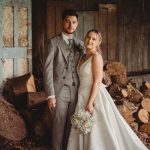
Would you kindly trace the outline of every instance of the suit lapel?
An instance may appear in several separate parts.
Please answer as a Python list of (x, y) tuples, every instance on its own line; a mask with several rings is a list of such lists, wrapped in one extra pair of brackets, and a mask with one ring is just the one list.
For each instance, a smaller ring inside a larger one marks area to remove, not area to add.
[(64, 57), (68, 65), (68, 61), (67, 57), (68, 51), (67, 53), (68, 49), (68, 45), (67, 44), (63, 39), (61, 34), (57, 37), (57, 41), (60, 49), (61, 50)]
[[(62, 35), (63, 34), (59, 34), (59, 36), (57, 36), (57, 42), (59, 46), (60, 51), (61, 50), (64, 57), (68, 65), (68, 57), (67, 59), (69, 48), (66, 42), (63, 40)], [(81, 45), (78, 40), (78, 38), (77, 40), (74, 36), (73, 38), (74, 50), (76, 51), (76, 55), (74, 56), (78, 57), (82, 56), (84, 54), (80, 47), (81, 47)]]

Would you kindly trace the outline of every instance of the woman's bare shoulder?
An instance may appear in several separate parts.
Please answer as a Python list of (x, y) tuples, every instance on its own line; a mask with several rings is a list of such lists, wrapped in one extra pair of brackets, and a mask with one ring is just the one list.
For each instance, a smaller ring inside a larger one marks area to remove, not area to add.
[(103, 61), (102, 55), (99, 53), (97, 52), (93, 54), (93, 61)]

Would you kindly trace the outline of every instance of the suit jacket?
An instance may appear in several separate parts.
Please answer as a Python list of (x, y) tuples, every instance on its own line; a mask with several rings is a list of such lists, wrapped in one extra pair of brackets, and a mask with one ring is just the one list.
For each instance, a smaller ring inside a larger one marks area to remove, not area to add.
[[(57, 97), (58, 97), (60, 92), (64, 85), (64, 78), (66, 75), (68, 65), (68, 61), (67, 57), (68, 53), (68, 47), (67, 43), (63, 40), (62, 35), (63, 34), (60, 34), (56, 36), (48, 41), (47, 50), (45, 58), (45, 62), (43, 72), (44, 82), (46, 94), (48, 96), (54, 95)], [(75, 54), (75, 56), (74, 63), (76, 67), (78, 62), (78, 61), (84, 52), (83, 49), (83, 42), (74, 37), (73, 38)]]

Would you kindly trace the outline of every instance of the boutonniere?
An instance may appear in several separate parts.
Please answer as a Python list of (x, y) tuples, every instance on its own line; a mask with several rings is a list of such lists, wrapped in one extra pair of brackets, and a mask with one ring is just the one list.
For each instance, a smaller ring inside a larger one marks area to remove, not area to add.
[(81, 53), (85, 53), (85, 47), (83, 45), (79, 44), (78, 43), (77, 47), (76, 47), (78, 52)]

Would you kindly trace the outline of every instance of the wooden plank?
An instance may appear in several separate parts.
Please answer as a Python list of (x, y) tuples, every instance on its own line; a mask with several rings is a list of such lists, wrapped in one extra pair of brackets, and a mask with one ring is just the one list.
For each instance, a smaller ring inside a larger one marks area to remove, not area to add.
[(84, 33), (83, 35), (84, 29), (84, 19), (83, 12), (78, 12), (79, 15), (78, 20), (79, 24), (75, 33), (74, 36), (82, 40), (84, 39)]
[(18, 47), (18, 7), (17, 3), (14, 7), (14, 27), (13, 25), (14, 29), (13, 28), (14, 31), (14, 47)]
[(93, 1), (89, 0), (86, 0), (84, 1), (85, 5), (85, 10), (95, 10), (95, 5), (99, 2), (96, 0), (91, 0)]
[(28, 4), (27, 2), (28, 6), (28, 35), (27, 33), (28, 37), (28, 52), (27, 50), (28, 54), (28, 59), (27, 57), (28, 65), (28, 71), (31, 72), (32, 72), (32, 7), (31, 0), (28, 0)]
[[(51, 1), (47, 1), (47, 6), (50, 7), (57, 7), (55, 6), (62, 8), (60, 7), (65, 8), (67, 9), (68, 7), (68, 9), (71, 8), (73, 8), (73, 3), (72, 2), (64, 1), (63, 2), (60, 0), (49, 0)], [(50, 12), (51, 12), (51, 11), (50, 10)]]
[[(135, 46), (134, 49), (136, 54), (137, 52), (137, 59), (135, 59), (135, 66), (134, 70), (138, 71), (142, 70), (142, 58), (143, 52), (141, 51), (142, 47), (142, 42), (141, 38), (142, 32), (142, 7), (144, 7), (140, 4), (142, 4), (141, 0), (136, 0), (135, 7), (136, 5), (136, 11), (135, 11), (136, 13), (135, 17), (134, 17), (136, 21), (135, 20), (136, 29), (133, 25), (133, 28), (135, 28), (134, 34), (136, 38), (134, 38), (133, 42), (134, 40), (133, 45)], [(132, 56), (135, 57), (135, 56), (136, 55)], [(138, 45), (137, 43), (138, 41)]]
[(28, 48), (31, 49), (32, 47), (32, 7), (31, 0), (28, 0), (28, 4), (27, 2), (28, 6), (27, 9), (28, 7), (28, 16), (27, 14), (28, 18), (28, 23), (27, 21), (28, 25)]
[(3, 58), (16, 58), (27, 57), (27, 52), (26, 48), (3, 48), (2, 52), (1, 50), (0, 53), (0, 57)]
[(103, 37), (102, 44), (101, 48), (102, 47), (104, 59), (108, 60), (109, 59), (114, 59), (118, 60), (119, 54), (118, 49), (119, 41), (118, 34), (119, 36), (118, 29), (118, 9), (116, 4), (99, 4), (99, 26)]
[(118, 13), (119, 17), (119, 62), (123, 63), (124, 64), (128, 64), (126, 62), (126, 58), (125, 43), (125, 18), (124, 14), (125, 8), (126, 7), (123, 3), (123, 0), (121, 0), (119, 4), (119, 6), (123, 9), (119, 9), (119, 15)]
[(57, 6), (56, 7), (55, 12), (56, 16), (55, 20), (56, 18), (56, 25), (55, 23), (56, 29), (55, 33), (56, 32), (55, 34), (59, 34), (62, 30), (62, 13), (65, 8)]
[(2, 47), (2, 19), (3, 11), (2, 4), (2, 0), (0, 0), (0, 52), (2, 49), (1, 50)]
[(143, 5), (142, 18), (142, 30), (141, 45), (142, 43), (141, 53), (143, 53), (142, 57), (143, 63), (143, 70), (145, 70), (150, 69), (150, 12), (149, 14), (150, 6), (150, 1), (148, 0), (144, 0), (142, 4)]
[[(129, 72), (134, 71), (138, 71), (142, 70), (142, 53), (140, 52), (141, 50), (141, 23), (142, 25), (141, 18), (141, 14), (142, 10), (141, 1), (139, 0), (135, 1), (137, 2), (129, 1), (125, 1), (123, 5), (125, 6), (127, 6), (123, 8), (124, 10), (124, 14), (125, 20), (124, 24), (125, 28), (125, 46), (124, 51), (126, 51), (126, 60), (127, 58), (126, 64), (128, 71)], [(129, 6), (131, 6), (127, 9), (126, 9), (128, 5)]]
[(108, 58), (108, 42), (107, 44), (108, 40), (108, 36), (107, 32), (108, 28), (108, 14), (107, 16), (108, 12), (107, 8), (103, 8), (103, 6), (101, 3), (99, 6), (99, 29), (102, 34), (102, 41), (101, 48), (103, 52), (103, 56), (104, 60), (107, 60)]
[(28, 24), (28, 9), (26, 8), (21, 7), (20, 9), (19, 7), (18, 14), (18, 47), (28, 47), (28, 37), (29, 39), (30, 42), (31, 38), (29, 38), (28, 35), (30, 36), (32, 35), (28, 34), (29, 30), (28, 32), (28, 28), (30, 28)]
[(1, 67), (0, 72), (0, 94), (1, 92), (3, 79), (3, 71), (2, 70), (3, 66), (2, 57), (0, 60), (0, 69)]
[(12, 7), (6, 6), (8, 7), (3, 7), (3, 13), (2, 20), (3, 18), (2, 23), (2, 33), (3, 31), (2, 36), (3, 40), (2, 44), (3, 42), (3, 47), (14, 47), (14, 27), (13, 29), (14, 24), (14, 20), (13, 17), (14, 19), (13, 7)]
[(2, 87), (3, 83), (2, 85), (3, 79), (3, 74), (2, 70), (3, 66), (3, 60), (1, 56), (2, 54), (1, 55), (2, 51), (2, 21), (3, 11), (2, 4), (2, 0), (0, 0), (0, 96), (2, 91)]
[(90, 30), (96, 28), (94, 29), (98, 29), (98, 12), (96, 11), (84, 11), (84, 12), (82, 11), (78, 11), (79, 16), (78, 21), (79, 21), (79, 25), (76, 31), (75, 36), (80, 39), (83, 40), (84, 40), (84, 37), (86, 33)]
[(97, 19), (99, 19), (98, 15), (98, 11), (96, 11), (94, 17), (94, 25), (95, 29), (99, 30), (99, 20)]
[(13, 77), (14, 73), (13, 75), (13, 59), (4, 59), (3, 66), (3, 79), (4, 83), (9, 77), (9, 79)]
[(11, 7), (16, 5), (17, 4), (20, 8), (20, 6), (25, 7), (27, 7), (27, 1), (29, 0), (3, 0), (3, 6), (11, 6)]
[(55, 36), (56, 31), (55, 20), (55, 16), (56, 16), (55, 12), (55, 8), (53, 6), (49, 6), (47, 9), (47, 39), (51, 38), (51, 37)]
[(94, 29), (94, 16), (89, 13), (85, 13), (84, 20), (84, 38), (86, 34), (89, 30)]
[[(131, 1), (130, 3), (128, 2), (129, 3), (125, 2), (124, 1), (124, 5), (127, 6), (123, 8), (126, 10), (124, 10), (125, 20), (125, 25), (124, 23), (125, 27), (125, 38), (126, 36), (125, 40), (126, 44), (125, 45), (125, 49), (124, 49), (126, 52), (126, 57), (127, 61), (126, 62), (127, 70), (128, 72), (133, 71), (132, 69), (134, 66), (134, 60), (133, 56), (134, 50), (132, 52), (132, 40), (134, 35), (133, 35), (131, 22), (132, 20), (133, 15), (132, 13), (132, 9), (130, 9), (131, 7), (127, 9), (126, 8), (129, 4), (130, 6), (134, 7)], [(132, 64), (131, 62), (132, 60)]]
[(115, 59), (117, 62), (118, 58), (118, 46), (119, 44), (118, 41), (119, 43), (118, 39), (119, 41), (118, 37), (119, 33), (118, 32), (118, 11), (116, 6), (116, 9), (112, 9), (108, 10), (108, 59)]
[(85, 7), (85, 0), (73, 0), (73, 5), (75, 10), (86, 10)]
[(28, 72), (32, 72), (32, 64), (31, 66), (32, 59), (32, 55), (28, 55), (27, 62), (28, 66), (27, 64), (28, 68)]
[(14, 60), (13, 58), (13, 63), (14, 73), (14, 77), (16, 77), (20, 74), (18, 74), (18, 68), (19, 70), (18, 65), (18, 59), (16, 57)]
[(28, 69), (29, 65), (28, 67), (28, 61), (27, 63), (28, 59), (24, 58), (20, 58), (19, 60), (18, 58), (18, 75), (21, 76), (25, 74), (27, 74), (29, 67)]

